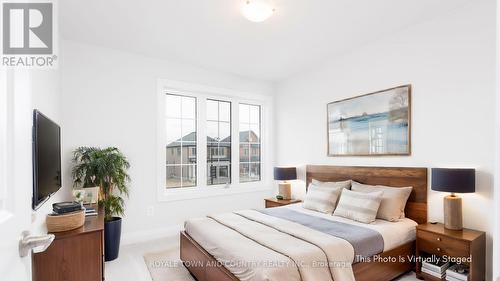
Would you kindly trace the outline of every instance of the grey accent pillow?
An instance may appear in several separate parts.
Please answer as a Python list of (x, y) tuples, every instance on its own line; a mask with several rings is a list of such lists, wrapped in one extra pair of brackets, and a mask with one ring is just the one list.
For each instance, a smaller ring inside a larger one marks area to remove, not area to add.
[(382, 200), (377, 214), (377, 218), (383, 219), (389, 221), (396, 221), (404, 217), (404, 210), (408, 199), (412, 191), (412, 187), (393, 187), (378, 185), (369, 185), (363, 184), (353, 181), (352, 184), (352, 190), (365, 193), (370, 192), (383, 191)]
[(377, 214), (382, 199), (383, 191), (369, 193), (357, 192), (349, 190), (343, 190), (343, 191), (336, 209), (335, 210), (334, 215), (346, 218), (364, 223), (371, 223), (375, 221)]
[(318, 186), (311, 183), (309, 187), (302, 206), (307, 209), (329, 214), (332, 214), (336, 206), (337, 201), (343, 189), (342, 185), (335, 186)]

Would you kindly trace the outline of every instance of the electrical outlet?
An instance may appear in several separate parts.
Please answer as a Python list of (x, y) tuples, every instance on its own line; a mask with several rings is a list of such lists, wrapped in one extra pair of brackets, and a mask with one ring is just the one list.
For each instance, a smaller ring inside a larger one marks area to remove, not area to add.
[(154, 206), (149, 206), (147, 209), (147, 216), (151, 217), (154, 216)]

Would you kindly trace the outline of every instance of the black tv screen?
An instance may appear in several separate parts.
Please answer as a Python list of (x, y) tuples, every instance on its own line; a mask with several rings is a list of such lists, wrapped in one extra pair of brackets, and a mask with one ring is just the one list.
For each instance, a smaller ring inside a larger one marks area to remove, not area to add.
[(61, 188), (61, 131), (59, 126), (37, 110), (34, 110), (33, 115), (33, 201), (33, 209), (36, 209), (40, 206), (53, 194)]

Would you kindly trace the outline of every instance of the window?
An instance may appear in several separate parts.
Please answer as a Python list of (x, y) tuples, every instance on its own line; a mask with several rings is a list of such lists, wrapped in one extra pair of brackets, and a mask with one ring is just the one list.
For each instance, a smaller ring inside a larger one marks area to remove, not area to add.
[(260, 181), (261, 177), (261, 137), (260, 139), (261, 131), (261, 110), (259, 105), (241, 104), (239, 106), (239, 120), (240, 158), (239, 162), (240, 166), (239, 168), (240, 182), (245, 182)]
[(207, 135), (207, 185), (214, 185), (231, 183), (231, 103), (226, 101), (207, 99), (206, 104), (206, 111), (207, 121), (206, 125)]
[(196, 98), (194, 97), (166, 94), (166, 139), (167, 143), (166, 148), (166, 188), (176, 188), (196, 186), (197, 160), (196, 147), (197, 143), (196, 116)]
[(265, 156), (270, 140), (267, 136), (266, 124), (267, 120), (266, 108), (272, 108), (272, 97), (257, 94), (249, 99), (247, 93), (236, 92), (231, 90), (160, 79), (158, 85), (158, 97), (157, 110), (158, 114), (157, 131), (157, 190), (160, 201), (172, 201), (221, 195), (269, 190), (271, 186), (271, 178), (269, 173), (272, 163)]

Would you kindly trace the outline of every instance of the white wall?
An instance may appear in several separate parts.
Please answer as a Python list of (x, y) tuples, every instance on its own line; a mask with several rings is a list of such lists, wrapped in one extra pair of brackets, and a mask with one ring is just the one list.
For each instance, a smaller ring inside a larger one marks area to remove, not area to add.
[[(41, 112), (62, 127), (62, 133), (65, 130), (62, 118), (61, 105), (60, 78), (60, 73), (58, 68), (53, 70), (30, 70), (30, 85), (32, 97), (32, 107), (41, 111)], [(63, 187), (57, 192), (37, 210), (33, 212), (32, 221), (32, 232), (37, 233), (46, 233), (46, 226), (45, 221), (46, 215), (52, 212), (52, 204), (58, 202), (71, 200), (71, 189), (69, 186), (63, 185)], [(63, 153), (62, 156), (62, 175), (64, 179), (68, 174), (68, 166), (66, 161), (67, 155)], [(64, 145), (64, 137), (62, 137), (62, 145)], [(29, 126), (26, 130), (32, 130)]]
[[(56, 202), (66, 201), (71, 198), (68, 187), (63, 187), (35, 211), (31, 211), (32, 207), (32, 188), (33, 184), (32, 177), (33, 173), (32, 168), (32, 149), (31, 145), (32, 127), (32, 115), (33, 109), (38, 109), (54, 121), (61, 125), (59, 74), (59, 70), (13, 70), (15, 79), (12, 80), (15, 93), (23, 97), (21, 102), (14, 106), (16, 120), (15, 122), (17, 135), (22, 136), (14, 148), (14, 152), (16, 163), (13, 168), (13, 175), (17, 177), (13, 182), (12, 188), (18, 189), (22, 189), (24, 193), (16, 198), (16, 202), (21, 204), (18, 208), (25, 210), (21, 213), (29, 215), (26, 217), (19, 217), (20, 221), (18, 222), (23, 231), (30, 230), (32, 235), (41, 235), (47, 232), (45, 223), (46, 215), (52, 212), (52, 204)], [(31, 259), (22, 259), (26, 266), (27, 276), (31, 276)], [(23, 221), (23, 219), (28, 219), (28, 221)]]
[[(149, 236), (164, 234), (176, 229), (186, 218), (202, 216), (208, 213), (263, 206), (262, 198), (270, 192), (247, 193), (236, 195), (170, 202), (158, 202), (157, 194), (156, 159), (157, 83), (159, 79), (169, 79), (245, 92), (267, 95), (272, 93), (272, 85), (245, 79), (237, 76), (119, 51), (86, 45), (63, 40), (61, 61), (62, 77), (62, 96), (64, 127), (64, 152), (69, 153), (78, 146), (117, 146), (128, 157), (131, 164), (130, 174), (132, 178), (130, 200), (127, 201), (126, 214), (123, 224), (124, 242), (131, 242)], [(65, 186), (71, 186), (71, 177), (67, 174), (64, 181)], [(147, 216), (147, 209), (154, 206), (154, 216)]]
[[(476, 193), (463, 196), (464, 226), (487, 231), (487, 280), (491, 280), (492, 262), (493, 201), (495, 92), (495, 1), (491, 0), (476, 1), (464, 8), (405, 29), (394, 35), (363, 46), (342, 56), (326, 62), (312, 71), (299, 74), (278, 84), (275, 102), (276, 127), (276, 164), (316, 164), (394, 166), (450, 167), (473, 167), (477, 169)], [(326, 103), (407, 83), (413, 84), (412, 157), (326, 157)], [(443, 221), (442, 199), (445, 194), (429, 191), (429, 221)], [(304, 184), (299, 182), (293, 190), (303, 194)]]
[(500, 58), (498, 54), (500, 54), (500, 5), (497, 5), (496, 14), (497, 12), (496, 47), (497, 52), (496, 61), (496, 111), (495, 109), (496, 116), (495, 127), (496, 131), (495, 142), (495, 164), (494, 189), (496, 190), (494, 193), (495, 210), (494, 215), (494, 236), (495, 238), (493, 242), (494, 249), (493, 258), (493, 280), (500, 281), (500, 205), (500, 87), (499, 83), (500, 79)]

